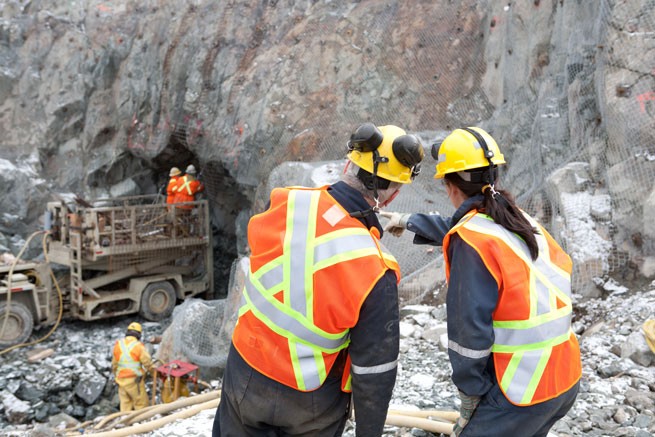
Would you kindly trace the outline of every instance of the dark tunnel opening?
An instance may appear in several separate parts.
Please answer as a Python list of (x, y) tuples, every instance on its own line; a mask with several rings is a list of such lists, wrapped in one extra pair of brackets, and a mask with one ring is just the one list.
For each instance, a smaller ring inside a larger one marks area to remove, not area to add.
[(199, 162), (197, 156), (187, 147), (186, 134), (186, 129), (183, 127), (177, 127), (171, 134), (167, 145), (158, 156), (153, 159), (153, 163), (156, 173), (156, 184), (160, 191), (165, 188), (169, 179), (169, 172), (172, 167), (178, 167), (183, 173), (188, 165), (194, 165), (197, 169)]
[(213, 230), (215, 286), (215, 298), (222, 298), (227, 296), (231, 270), (234, 262), (239, 256), (237, 248), (237, 218), (242, 211), (250, 209), (251, 203), (247, 196), (242, 192), (242, 188), (219, 161), (210, 161), (198, 170), (202, 173), (202, 180), (205, 185), (205, 195), (208, 200)]
[(239, 213), (250, 208), (251, 203), (247, 196), (242, 193), (242, 188), (220, 162), (212, 161), (203, 164), (200, 158), (186, 146), (186, 132), (179, 126), (171, 135), (166, 147), (152, 162), (158, 189), (165, 194), (165, 188), (169, 179), (169, 172), (172, 167), (177, 167), (184, 173), (187, 166), (191, 164), (196, 167), (199, 179), (206, 188), (197, 199), (207, 199), (209, 204), (210, 220), (212, 230), (214, 269), (214, 290), (208, 293), (208, 297), (214, 299), (227, 297), (231, 270), (233, 263), (239, 256), (237, 248), (237, 227), (236, 223)]

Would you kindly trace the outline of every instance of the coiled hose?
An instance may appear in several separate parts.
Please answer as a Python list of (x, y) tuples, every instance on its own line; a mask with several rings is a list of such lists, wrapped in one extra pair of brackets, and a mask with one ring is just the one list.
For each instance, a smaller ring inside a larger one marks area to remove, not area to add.
[(4, 334), (11, 309), (11, 285), (13, 272), (18, 262), (33, 238), (40, 234), (43, 234), (42, 241), (42, 247), (49, 273), (57, 291), (58, 295), (59, 308), (57, 320), (49, 332), (41, 338), (35, 341), (18, 344), (7, 348), (0, 351), (0, 356), (15, 349), (40, 343), (52, 335), (57, 328), (61, 320), (63, 313), (63, 295), (56, 278), (51, 268), (47, 250), (47, 239), (50, 234), (49, 231), (44, 230), (37, 231), (30, 235), (11, 265), (8, 275), (6, 309), (4, 314), (2, 326), (0, 329), (0, 339)]

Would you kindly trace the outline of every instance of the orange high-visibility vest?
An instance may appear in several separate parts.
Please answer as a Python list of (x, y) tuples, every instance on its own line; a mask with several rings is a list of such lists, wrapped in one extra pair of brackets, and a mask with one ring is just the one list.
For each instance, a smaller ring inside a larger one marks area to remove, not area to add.
[(142, 354), (145, 347), (141, 342), (134, 337), (129, 336), (117, 341), (114, 346), (113, 353), (114, 357), (117, 362), (117, 367), (116, 378), (131, 378), (141, 376), (143, 372), (142, 366), (140, 360)]
[(572, 269), (572, 260), (542, 226), (525, 213), (526, 219), (541, 232), (535, 235), (539, 249), (538, 258), (533, 262), (525, 243), (517, 236), (496, 223), (487, 215), (473, 211), (462, 218), (444, 239), (443, 248), (448, 278), (450, 271), (450, 261), (448, 257), (448, 247), (451, 234), (456, 233), (479, 254), (485, 265), (498, 284), (499, 295), (496, 308), (492, 315), (495, 340), (491, 350), (493, 355), (496, 377), (502, 391), (510, 402), (520, 406), (533, 405), (557, 397), (571, 388), (581, 378), (581, 362), (578, 341), (571, 329), (572, 306), (570, 276)]
[[(176, 185), (174, 203), (191, 202), (195, 201), (195, 194), (196, 194), (204, 190), (204, 186), (201, 182), (196, 179), (192, 180), (189, 180), (187, 175), (183, 175), (185, 176), (180, 177)], [(192, 209), (192, 205), (182, 205), (177, 208), (188, 209)]]
[(172, 177), (171, 177), (168, 183), (166, 191), (167, 195), (167, 201), (166, 199), (167, 204), (171, 204), (174, 203), (174, 200), (177, 188), (178, 181), (180, 178), (180, 176), (174, 176)]
[[(246, 280), (238, 321), (233, 334), (233, 342), (240, 355), (256, 370), (274, 380), (300, 391), (310, 391), (322, 386), (340, 351), (349, 345), (349, 329), (356, 325), (362, 304), (379, 279), (390, 269), (395, 271), (398, 281), (401, 277), (399, 267), (394, 257), (381, 246), (377, 229), (367, 229), (361, 222), (354, 218), (329, 194), (326, 187), (316, 188), (275, 188), (271, 194), (269, 210), (251, 217), (248, 227), (248, 239), (251, 251), (249, 275)], [(348, 361), (342, 381), (342, 390), (350, 391), (350, 366)]]

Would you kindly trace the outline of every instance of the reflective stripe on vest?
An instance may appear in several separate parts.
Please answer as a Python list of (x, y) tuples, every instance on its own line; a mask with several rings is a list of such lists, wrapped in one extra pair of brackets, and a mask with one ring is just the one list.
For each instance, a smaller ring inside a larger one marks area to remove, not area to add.
[(181, 191), (186, 188), (186, 190), (189, 196), (192, 196), (193, 194), (190, 187), (190, 182), (187, 178), (187, 176), (185, 176), (181, 179), (183, 179), (183, 183), (178, 189), (178, 191)]
[[(509, 366), (505, 369), (500, 385), (509, 400), (522, 406), (530, 403), (537, 388), (550, 356), (552, 348), (569, 340), (571, 333), (572, 302), (571, 297), (570, 274), (551, 262), (547, 238), (542, 234), (535, 234), (539, 249), (538, 258), (533, 262), (526, 245), (517, 235), (497, 224), (489, 217), (480, 213), (466, 215), (455, 228), (463, 227), (472, 231), (498, 238), (529, 268), (529, 294), (530, 314), (527, 320), (493, 321), (495, 341), (492, 347), (492, 352), (513, 354)], [(539, 226), (529, 215), (523, 214), (533, 227), (540, 230)], [(558, 309), (556, 303), (558, 298), (565, 305)]]
[[(349, 345), (349, 329), (334, 333), (327, 332), (314, 324), (313, 317), (314, 273), (329, 266), (373, 255), (396, 262), (392, 255), (378, 245), (366, 228), (351, 228), (341, 229), (316, 237), (316, 228), (321, 190), (291, 190), (288, 195), (286, 221), (282, 255), (270, 261), (255, 272), (250, 272), (246, 278), (239, 316), (250, 311), (271, 330), (288, 340), (295, 379), (298, 388), (303, 391), (315, 389), (323, 383), (327, 375), (323, 353), (333, 354)], [(283, 291), (283, 303), (274, 296)]]
[(137, 377), (142, 375), (141, 364), (140, 362), (133, 359), (131, 355), (131, 351), (137, 346), (139, 342), (137, 341), (132, 342), (128, 345), (125, 339), (119, 340), (119, 345), (121, 352), (121, 356), (118, 362), (117, 367), (117, 374), (119, 374), (121, 370), (126, 369), (132, 370), (136, 375)]

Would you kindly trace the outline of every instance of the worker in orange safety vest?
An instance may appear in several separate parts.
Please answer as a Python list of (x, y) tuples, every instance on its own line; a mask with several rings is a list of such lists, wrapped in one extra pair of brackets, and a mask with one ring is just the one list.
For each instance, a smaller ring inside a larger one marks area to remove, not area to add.
[(128, 327), (125, 338), (116, 341), (113, 349), (112, 362), (112, 373), (118, 386), (118, 390), (120, 402), (120, 411), (138, 410), (147, 406), (148, 400), (145, 385), (145, 372), (150, 372), (154, 367), (151, 356), (140, 339), (142, 332), (142, 325), (133, 321)]
[(432, 154), (437, 161), (435, 178), (444, 180), (447, 195), (456, 210), (452, 218), (425, 214), (381, 213), (390, 220), (384, 229), (398, 236), (406, 229), (414, 233), (414, 244), (442, 245), (448, 284), (447, 298), (448, 352), (453, 371), (452, 379), (460, 394), (460, 417), (454, 427), (453, 436), (466, 437), (547, 436), (551, 427), (571, 409), (578, 393), (581, 375), (581, 361), (578, 341), (571, 327), (572, 311), (571, 282), (572, 260), (540, 224), (517, 206), (509, 192), (497, 188), (498, 166), (506, 163), (495, 140), (483, 128), (457, 128), (439, 145), (433, 146)]
[(270, 196), (270, 205), (265, 211), (252, 217), (248, 225), (248, 240), (251, 254), (249, 271), (243, 291), (242, 303), (224, 373), (221, 398), (213, 426), (213, 436), (259, 436), (282, 435), (340, 436), (348, 418), (352, 391), (357, 436), (380, 436), (382, 432), (396, 377), (399, 348), (398, 263), (380, 242), (382, 231), (376, 212), (395, 198), (403, 184), (410, 184), (418, 172), (424, 153), (418, 138), (393, 125), (377, 127), (367, 122), (357, 129), (350, 138), (347, 166), (339, 182), (318, 188), (292, 187), (274, 189)]
[(174, 203), (175, 195), (177, 188), (178, 181), (181, 177), (181, 171), (176, 167), (171, 167), (169, 174), (170, 179), (167, 185), (166, 192), (167, 196), (166, 201), (167, 204), (171, 204)]
[[(197, 194), (204, 191), (204, 185), (196, 179), (197, 173), (195, 166), (189, 165), (186, 170), (184, 176), (180, 177), (175, 188), (175, 194), (174, 203), (193, 202)], [(185, 210), (189, 210), (194, 207), (191, 205), (178, 205), (175, 207)]]

